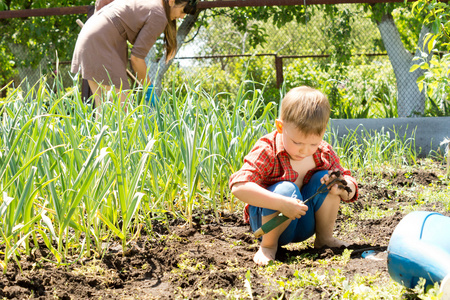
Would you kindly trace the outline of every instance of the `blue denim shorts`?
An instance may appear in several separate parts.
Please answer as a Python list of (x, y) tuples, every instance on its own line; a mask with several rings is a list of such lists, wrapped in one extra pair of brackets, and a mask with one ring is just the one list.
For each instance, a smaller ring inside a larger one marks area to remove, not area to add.
[[(311, 237), (315, 232), (315, 212), (318, 211), (322, 204), (328, 193), (326, 192), (317, 195), (306, 204), (308, 206), (308, 210), (305, 215), (298, 219), (293, 220), (281, 235), (278, 244), (279, 246), (288, 244), (292, 242), (301, 242)], [(315, 193), (321, 184), (320, 180), (324, 175), (328, 174), (328, 171), (324, 170), (315, 173), (309, 182), (302, 187), (301, 192), (295, 183), (288, 181), (281, 181), (267, 188), (269, 191), (289, 197), (302, 200), (307, 199)], [(276, 213), (278, 211), (265, 208), (257, 207), (250, 205), (249, 209), (250, 225), (253, 231), (255, 231), (262, 226), (262, 217)]]

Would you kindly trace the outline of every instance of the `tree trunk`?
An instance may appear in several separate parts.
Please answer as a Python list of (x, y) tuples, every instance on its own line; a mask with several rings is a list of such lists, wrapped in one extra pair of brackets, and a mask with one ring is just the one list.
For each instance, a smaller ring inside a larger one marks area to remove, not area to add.
[[(409, 72), (411, 67), (419, 61), (413, 61), (414, 56), (406, 50), (401, 40), (399, 32), (392, 16), (389, 12), (383, 16), (381, 20), (377, 25), (396, 77), (398, 94), (397, 99), (397, 108), (399, 117), (405, 117), (420, 116), (424, 114), (425, 104), (425, 95), (424, 91), (420, 92), (417, 83), (417, 79), (424, 74), (423, 70), (419, 68), (413, 72)], [(427, 49), (423, 49), (423, 40), (425, 36), (429, 31), (427, 27), (423, 26), (419, 37), (418, 48), (415, 55), (421, 57), (422, 50), (427, 54), (426, 61), (430, 56)]]
[[(166, 52), (163, 56), (158, 62), (155, 58), (156, 52), (154, 46), (149, 52), (146, 58), (146, 62), (149, 67), (149, 76), (153, 84), (156, 88), (156, 91), (159, 97), (161, 94), (162, 81), (166, 72), (172, 63), (173, 59), (166, 63)], [(177, 54), (184, 41), (187, 36), (193, 27), (198, 17), (200, 11), (199, 9), (195, 15), (187, 15), (184, 19), (182, 23), (177, 30)]]

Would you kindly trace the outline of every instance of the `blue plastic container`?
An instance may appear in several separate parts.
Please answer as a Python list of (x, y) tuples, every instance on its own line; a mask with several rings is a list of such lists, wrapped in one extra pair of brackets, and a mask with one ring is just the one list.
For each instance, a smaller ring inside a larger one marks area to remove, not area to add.
[(417, 284), (420, 278), (426, 278), (427, 285), (442, 281), (446, 275), (450, 274), (450, 218), (435, 212), (417, 211), (409, 214), (401, 220), (393, 232), (388, 248), (388, 272), (393, 279), (398, 282), (409, 288), (414, 288)]

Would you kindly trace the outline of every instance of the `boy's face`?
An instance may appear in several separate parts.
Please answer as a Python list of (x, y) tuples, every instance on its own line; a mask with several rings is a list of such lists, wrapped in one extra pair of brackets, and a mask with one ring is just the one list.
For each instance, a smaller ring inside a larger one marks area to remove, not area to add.
[(325, 131), (320, 135), (316, 135), (312, 134), (307, 135), (305, 134), (290, 123), (283, 123), (283, 121), (278, 118), (275, 122), (278, 133), (282, 134), (282, 138), (285, 149), (289, 156), (291, 160), (300, 161), (309, 156), (313, 155), (316, 151), (323, 138)]

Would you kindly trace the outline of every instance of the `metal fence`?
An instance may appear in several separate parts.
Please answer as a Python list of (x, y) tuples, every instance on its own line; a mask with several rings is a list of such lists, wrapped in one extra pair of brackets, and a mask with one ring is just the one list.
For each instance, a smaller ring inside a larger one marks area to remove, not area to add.
[[(353, 93), (355, 97), (360, 97), (360, 101), (352, 101), (354, 105), (373, 105), (373, 100), (385, 103), (380, 106), (387, 110), (379, 115), (386, 117), (398, 116), (403, 117), (423, 115), (427, 98), (424, 92), (419, 91), (416, 81), (423, 73), (419, 69), (413, 73), (409, 72), (413, 64), (417, 63), (413, 58), (421, 52), (417, 47), (426, 32), (412, 17), (409, 21), (403, 17), (407, 10), (399, 10), (393, 15), (386, 15), (378, 22), (374, 22), (360, 4), (336, 4), (337, 9), (334, 15), (325, 15), (323, 7), (307, 8), (305, 22), (291, 21), (280, 28), (270, 24), (271, 20), (264, 26), (266, 42), (255, 46), (251, 46), (251, 34), (237, 30), (230, 17), (232, 10), (222, 12), (222, 15), (214, 17), (214, 21), (207, 27), (199, 29), (194, 40), (181, 48), (177, 56), (177, 61), (200, 61), (200, 65), (207, 68), (208, 64), (219, 63), (223, 69), (238, 60), (250, 60), (256, 57), (266, 57), (265, 62), (273, 65), (271, 75), (278, 89), (284, 83), (289, 87), (300, 84), (306, 84), (320, 87), (325, 79), (334, 87), (330, 92), (342, 97), (352, 97), (347, 94)], [(258, 25), (262, 25), (262, 21), (249, 21), (248, 28)], [(355, 117), (366, 117), (362, 108), (360, 114)], [(326, 75), (316, 73), (327, 73)]]
[[(307, 17), (305, 23), (292, 21), (280, 28), (265, 25), (265, 42), (252, 46), (250, 33), (238, 31), (232, 23), (229, 15), (233, 13), (232, 9), (225, 11), (219, 16), (215, 16), (209, 26), (192, 29), (185, 40), (193, 40), (182, 45), (174, 61), (178, 65), (186, 67), (196, 65), (206, 69), (211, 62), (221, 64), (223, 69), (239, 60), (249, 60), (256, 57), (265, 57), (272, 69), (268, 74), (276, 88), (284, 83), (288, 86), (292, 84), (312, 84), (316, 81), (334, 82), (335, 93), (352, 93), (359, 94), (370, 93), (369, 89), (374, 87), (381, 88), (378, 92), (395, 99), (385, 99), (380, 101), (397, 101), (398, 116), (411, 116), (423, 114), (426, 100), (425, 94), (418, 90), (416, 80), (420, 74), (420, 70), (414, 73), (408, 72), (414, 63), (413, 59), (419, 39), (425, 32), (409, 30), (410, 26), (402, 20), (402, 36), (391, 16), (386, 16), (377, 24), (368, 17), (366, 12), (357, 4), (346, 3), (337, 5), (339, 13), (333, 17), (326, 16), (320, 8), (307, 8)], [(17, 84), (27, 77), (29, 83), (37, 82), (43, 74), (49, 74), (50, 81), (56, 70), (56, 63), (47, 57), (41, 59), (48, 62), (34, 67), (17, 64), (18, 73), (14, 79)], [(57, 70), (64, 80), (65, 85), (70, 86), (74, 85), (74, 74), (70, 74), (70, 57), (60, 58)], [(26, 44), (10, 45), (15, 61), (22, 61), (31, 55)], [(33, 22), (41, 22), (48, 18), (58, 18), (58, 16), (38, 17), (28, 17)], [(155, 55), (149, 55), (149, 63), (158, 64)], [(263, 25), (261, 21), (251, 21), (248, 26)], [(368, 85), (370, 80), (381, 80), (379, 84)], [(199, 18), (203, 18), (209, 11), (199, 13)], [(231, 1), (216, 1), (234, 4), (241, 2)], [(80, 19), (86, 21), (86, 15), (79, 15)], [(73, 31), (79, 31), (78, 27), (74, 24)], [(66, 47), (74, 47), (74, 41)], [(152, 54), (161, 52), (153, 49)], [(350, 64), (354, 68), (345, 68)], [(393, 93), (389, 87), (396, 89)], [(363, 101), (361, 105), (369, 105)], [(329, 74), (314, 74), (316, 72)]]

